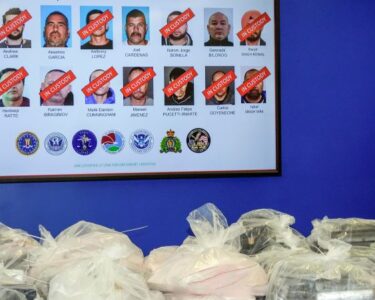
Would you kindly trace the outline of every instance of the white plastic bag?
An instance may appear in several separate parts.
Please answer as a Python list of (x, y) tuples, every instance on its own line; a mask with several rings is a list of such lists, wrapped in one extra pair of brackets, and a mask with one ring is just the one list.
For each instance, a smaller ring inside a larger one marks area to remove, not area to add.
[(212, 204), (208, 203), (189, 214), (188, 221), (195, 237), (188, 237), (179, 248), (158, 267), (154, 269), (148, 281), (151, 288), (175, 294), (183, 294), (201, 296), (232, 297), (232, 299), (255, 299), (255, 295), (265, 295), (267, 280), (265, 272), (254, 260), (240, 253), (239, 237), (243, 232), (243, 227), (238, 222), (229, 226), (223, 214)]

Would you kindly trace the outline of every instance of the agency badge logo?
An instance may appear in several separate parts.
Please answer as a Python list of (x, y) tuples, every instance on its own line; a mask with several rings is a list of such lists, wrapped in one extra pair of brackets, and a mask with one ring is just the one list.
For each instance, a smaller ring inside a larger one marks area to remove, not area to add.
[(39, 146), (39, 140), (37, 136), (34, 133), (30, 132), (23, 132), (17, 137), (16, 141), (16, 145), (17, 149), (21, 154), (26, 155), (31, 155), (35, 153), (38, 150)]
[(102, 136), (101, 140), (101, 144), (104, 151), (111, 154), (115, 154), (119, 152), (124, 148), (125, 144), (125, 140), (123, 136), (120, 132), (113, 130), (107, 132)]
[(180, 140), (176, 137), (175, 136), (175, 132), (170, 129), (171, 130), (167, 131), (167, 136), (163, 138), (163, 139), (161, 142), (161, 147), (160, 152), (163, 153), (173, 152), (174, 153), (180, 153), (182, 152), (181, 148), (181, 144)]
[(51, 154), (56, 156), (60, 155), (66, 151), (67, 147), (67, 141), (66, 137), (63, 134), (56, 132), (50, 134), (45, 138), (44, 142), (44, 146), (47, 152)]
[(211, 139), (209, 133), (205, 130), (201, 128), (197, 128), (190, 131), (187, 136), (187, 144), (190, 150), (196, 153), (201, 153), (205, 151), (209, 148), (211, 141)]
[(97, 139), (93, 132), (92, 132), (88, 130), (79, 130), (73, 137), (72, 141), (72, 145), (74, 149), (78, 154), (83, 155), (89, 155), (94, 152), (97, 146)]
[(130, 138), (130, 145), (133, 151), (143, 154), (148, 152), (152, 149), (154, 141), (153, 135), (148, 131), (143, 129), (141, 129), (132, 133), (132, 134)]

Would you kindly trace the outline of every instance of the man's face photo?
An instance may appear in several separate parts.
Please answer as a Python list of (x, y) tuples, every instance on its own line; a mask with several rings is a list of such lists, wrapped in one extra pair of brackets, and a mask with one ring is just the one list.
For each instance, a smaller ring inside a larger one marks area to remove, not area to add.
[(145, 41), (145, 37), (147, 30), (147, 26), (146, 21), (144, 17), (140, 16), (141, 17), (129, 17), (127, 18), (126, 27), (126, 33), (129, 45), (142, 45), (146, 43)]
[[(22, 38), (24, 27), (24, 25), (22, 25), (12, 32), (8, 37), (9, 39), (13, 40), (17, 40), (21, 38)], [(6, 15), (5, 18), (5, 23), (7, 23), (16, 17), (18, 16), (16, 15)]]
[[(110, 86), (110, 82), (108, 82), (102, 86), (97, 90), (93, 93), (98, 96), (103, 96), (107, 94), (109, 90)], [(90, 82), (94, 80), (103, 74), (105, 72), (102, 70), (97, 70), (92, 73), (90, 77)]]
[[(131, 96), (133, 98), (137, 100), (142, 100), (146, 98), (147, 94), (148, 87), (148, 83), (146, 83), (140, 87), (136, 90), (135, 90)], [(128, 82), (130, 82), (138, 76), (144, 72), (142, 71), (137, 69), (135, 70), (134, 70), (130, 73), (128, 78)]]
[[(71, 85), (68, 85), (62, 89), (54, 95), (47, 102), (52, 103), (56, 105), (64, 105), (65, 100), (67, 96), (71, 91)], [(46, 75), (44, 82), (42, 84), (42, 90), (46, 88), (53, 83), (63, 75), (65, 74), (59, 71), (52, 71)]]
[[(184, 85), (174, 93), (174, 96), (178, 99), (176, 100), (180, 100), (184, 98), (186, 94), (187, 86), (187, 84)], [(175, 81), (173, 80), (171, 81), (169, 82), (171, 82)]]
[(67, 42), (70, 34), (68, 26), (66, 19), (62, 15), (58, 14), (53, 14), (48, 17), (46, 23), (44, 33), (45, 43), (46, 41), (46, 47), (66, 47)]
[[(13, 86), (6, 92), (2, 95), (2, 98), (4, 102), (12, 102), (21, 101), (24, 89), (24, 85), (23, 81), (20, 81), (20, 82)], [(0, 79), (0, 82), (4, 80), (10, 76), (15, 71), (11, 71), (4, 74), (3, 75)]]
[[(96, 30), (96, 31), (92, 33), (93, 36), (97, 36), (97, 37), (106, 35), (106, 33), (109, 27), (109, 23), (105, 24), (107, 25), (102, 26)], [(100, 13), (93, 13), (95, 14), (91, 14), (88, 18), (89, 22), (93, 21), (96, 18), (102, 14)]]
[[(184, 39), (187, 33), (188, 26), (186, 22), (185, 24), (180, 27), (169, 36), (169, 38), (175, 40), (179, 40)], [(168, 23), (174, 20), (174, 19), (178, 17), (178, 15), (172, 15), (168, 17)]]
[(220, 41), (224, 40), (229, 37), (228, 36), (231, 27), (228, 21), (228, 19), (223, 13), (219, 12), (212, 14), (209, 19), (207, 27), (209, 34), (212, 39)]
[[(215, 95), (216, 98), (221, 98), (226, 96), (229, 86), (227, 86), (218, 91)], [(212, 84), (219, 80), (219, 79), (225, 75), (225, 73), (220, 71), (217, 71), (213, 76), (212, 80)]]
[[(256, 102), (262, 98), (263, 88), (263, 82), (261, 82), (246, 94), (245, 97), (249, 102)], [(244, 78), (244, 82), (246, 82), (250, 77), (258, 72), (257, 70), (250, 70), (246, 72)]]
[[(253, 10), (246, 12), (243, 16), (241, 22), (242, 27), (244, 28), (255, 21), (255, 19), (262, 15), (261, 14), (260, 12), (255, 10)], [(246, 39), (250, 42), (255, 42), (259, 40), (260, 39), (262, 30), (257, 30), (250, 36)]]

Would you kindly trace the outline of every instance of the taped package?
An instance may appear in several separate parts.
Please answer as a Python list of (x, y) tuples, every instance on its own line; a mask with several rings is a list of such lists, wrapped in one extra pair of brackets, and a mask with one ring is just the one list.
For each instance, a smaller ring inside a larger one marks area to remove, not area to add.
[(351, 246), (341, 241), (331, 241), (327, 254), (319, 254), (314, 252), (296, 255), (277, 263), (271, 276), (266, 297), (267, 300), (278, 300), (282, 299), (295, 300), (375, 300), (375, 266), (373, 262), (366, 258), (355, 258), (350, 256), (350, 250)]
[(316, 245), (323, 250), (326, 250), (325, 242), (334, 239), (340, 240), (355, 246), (369, 246), (373, 243), (375, 243), (375, 220), (355, 218), (339, 219), (330, 219), (326, 217), (321, 220), (315, 220), (312, 222), (313, 226), (313, 230), (308, 238), (312, 245)]
[(152, 289), (159, 290), (167, 294), (168, 299), (214, 299), (251, 300), (258, 296), (265, 295), (267, 277), (263, 269), (257, 262), (246, 255), (239, 253), (240, 248), (239, 237), (244, 231), (243, 227), (238, 222), (229, 226), (223, 214), (212, 204), (209, 203), (190, 213), (187, 219), (195, 236), (186, 238), (181, 247), (165, 247), (153, 250), (146, 259), (146, 265), (149, 269), (148, 283)]
[(131, 300), (152, 299), (144, 278), (143, 255), (142, 251), (124, 234), (108, 228), (92, 223), (82, 221), (62, 231), (55, 239), (45, 228), (40, 227), (42, 239), (42, 246), (32, 259), (32, 266), (30, 270), (30, 276), (37, 279), (37, 283), (42, 295), (50, 300), (72, 299), (89, 300), (99, 299), (108, 300)]
[(289, 226), (295, 223), (295, 218), (287, 214), (271, 209), (259, 209), (248, 212), (242, 215), (238, 221), (240, 223), (244, 226), (245, 231), (241, 236), (241, 252), (248, 255), (253, 255), (261, 252), (270, 247), (293, 249), (300, 248), (309, 248), (308, 244), (304, 237), (299, 232)]

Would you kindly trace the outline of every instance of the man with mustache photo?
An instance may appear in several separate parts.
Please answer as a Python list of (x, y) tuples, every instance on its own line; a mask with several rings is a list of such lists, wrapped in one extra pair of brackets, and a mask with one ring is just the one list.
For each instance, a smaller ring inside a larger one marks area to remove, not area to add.
[[(257, 85), (251, 90), (248, 93), (241, 97), (241, 103), (256, 104), (262, 103), (266, 103), (266, 91), (264, 91), (264, 87), (263, 82), (261, 82)], [(251, 69), (247, 71), (246, 72), (244, 76), (244, 82), (246, 82), (250, 77), (258, 72), (258, 70), (256, 69)]]
[[(31, 48), (31, 40), (25, 39), (23, 37), (23, 33), (25, 25), (22, 25), (16, 29), (9, 35), (0, 43), (0, 48)], [(16, 17), (21, 14), (22, 11), (18, 8), (12, 8), (5, 12), (5, 13), (2, 18), (3, 20), (3, 25), (4, 25), (9, 22)]]
[(126, 19), (125, 29), (127, 40), (127, 45), (136, 46), (144, 46), (148, 44), (148, 42), (146, 39), (146, 35), (148, 30), (148, 26), (146, 20), (145, 14), (141, 10), (137, 9), (133, 9), (127, 14)]
[(56, 47), (64, 48), (68, 47), (68, 41), (70, 37), (70, 34), (68, 18), (61, 12), (57, 11), (53, 11), (47, 16), (43, 33), (44, 37), (45, 43), (43, 47), (53, 47), (58, 48)]
[[(72, 87), (71, 85), (67, 85), (67, 86), (63, 88), (58, 92), (46, 101), (44, 101), (41, 97), (41, 105), (44, 106), (69, 106), (73, 105), (74, 96), (73, 95), (72, 91)], [(48, 72), (45, 76), (44, 80), (41, 85), (41, 90), (43, 90), (60, 78), (60, 77), (66, 73), (65, 71), (57, 69), (53, 69)]]
[[(124, 106), (153, 106), (152, 89), (152, 80), (149, 81), (138, 88), (128, 97), (124, 98), (123, 103)], [(124, 85), (128, 84), (144, 72), (148, 68), (138, 67), (131, 68), (128, 72), (126, 71), (130, 68), (126, 67), (123, 69), (124, 73)]]

